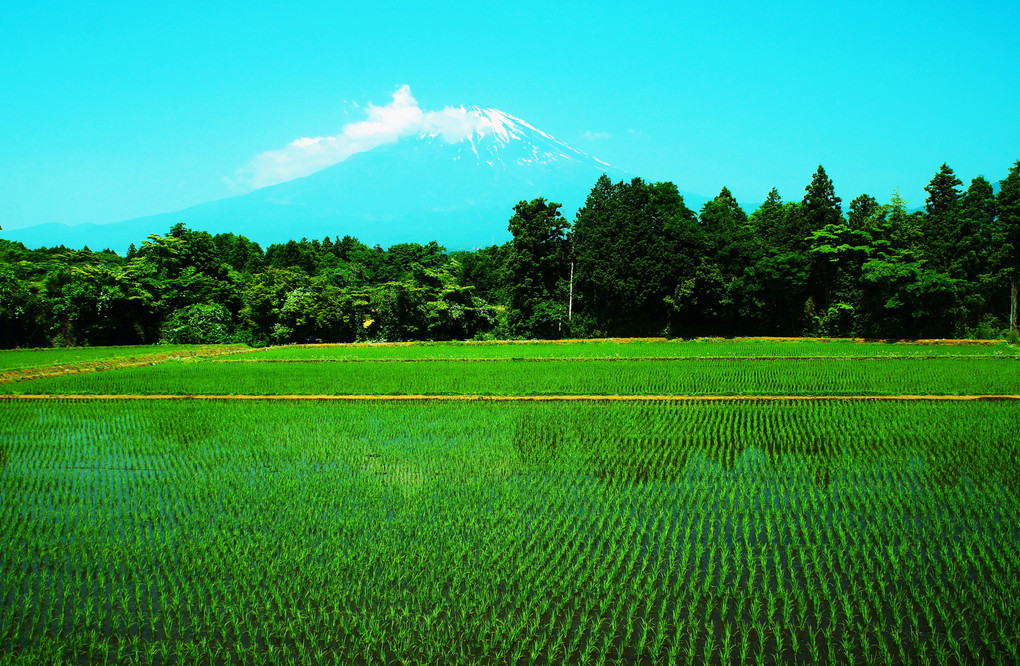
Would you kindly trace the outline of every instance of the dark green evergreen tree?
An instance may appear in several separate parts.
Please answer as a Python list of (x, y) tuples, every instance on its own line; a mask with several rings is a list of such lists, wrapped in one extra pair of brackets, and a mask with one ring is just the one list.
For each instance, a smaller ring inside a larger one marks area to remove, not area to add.
[(588, 196), (585, 206), (578, 212), (572, 235), (573, 248), (576, 261), (575, 290), (578, 311), (583, 319), (583, 333), (591, 335), (660, 335), (669, 331), (675, 308), (668, 301), (694, 272), (700, 262), (701, 244), (696, 215), (685, 204), (675, 185), (669, 182), (649, 184), (639, 178), (615, 184), (603, 173)]
[(811, 257), (811, 270), (809, 282), (808, 296), (804, 303), (804, 322), (805, 330), (817, 332), (818, 322), (825, 319), (828, 315), (835, 275), (829, 257), (817, 252), (812, 252), (812, 248), (817, 246), (817, 232), (838, 236), (844, 222), (841, 206), (841, 199), (835, 195), (833, 183), (820, 164), (810, 182), (805, 188), (805, 195), (795, 218), (797, 222), (790, 247), (792, 251), (802, 252)]
[(924, 189), (928, 194), (924, 207), (925, 211), (921, 231), (921, 258), (927, 261), (929, 268), (948, 273), (954, 259), (960, 235), (958, 212), (960, 196), (959, 187), (962, 183), (947, 164), (943, 163), (939, 170)]
[(845, 221), (841, 217), (810, 234), (810, 252), (824, 289), (810, 327), (813, 333), (829, 336), (844, 336), (859, 334), (859, 317), (862, 304), (861, 277), (863, 265), (873, 251), (870, 229), (873, 225), (879, 208), (874, 198), (865, 194), (858, 197), (851, 203), (849, 219)]
[(959, 200), (957, 218), (958, 234), (949, 271), (950, 275), (958, 281), (958, 294), (962, 310), (957, 332), (959, 336), (976, 335), (981, 328), (980, 337), (989, 337), (995, 324), (995, 319), (990, 309), (997, 281), (991, 264), (993, 240), (998, 212), (998, 206), (992, 185), (981, 175), (973, 179)]
[(807, 243), (807, 237), (813, 232), (831, 224), (838, 224), (842, 223), (841, 199), (835, 195), (833, 183), (826, 173), (823, 167), (819, 165), (810, 182), (805, 188), (805, 195), (798, 215), (799, 221), (797, 232), (800, 243)]
[(769, 334), (798, 335), (803, 331), (803, 304), (807, 296), (807, 282), (811, 263), (797, 229), (801, 206), (799, 202), (783, 202), (776, 188), (772, 188), (765, 200), (748, 219), (754, 234), (757, 260), (746, 271), (746, 292), (747, 314), (753, 321), (756, 332)]
[(690, 256), (696, 248), (699, 260), (693, 272), (682, 274), (682, 281), (669, 300), (692, 326), (681, 327), (677, 332), (692, 333), (696, 321), (700, 334), (733, 335), (751, 330), (749, 316), (755, 308), (747, 302), (748, 268), (760, 258), (760, 249), (748, 216), (727, 188), (723, 187), (716, 197), (703, 205), (699, 215), (698, 235), (687, 234), (683, 246)]
[(750, 225), (754, 233), (756, 243), (762, 248), (774, 248), (781, 244), (780, 232), (785, 226), (785, 213), (782, 199), (777, 189), (773, 186), (765, 200), (749, 217)]
[(508, 250), (504, 266), (508, 291), (508, 326), (512, 335), (541, 338), (560, 337), (566, 331), (569, 305), (569, 267), (570, 251), (567, 236), (569, 225), (560, 212), (561, 204), (538, 198), (529, 202), (521, 201), (514, 208), (515, 214), (510, 218), (508, 228), (513, 237)]
[(850, 229), (855, 230), (863, 230), (867, 229), (873, 225), (876, 217), (881, 211), (881, 207), (875, 198), (867, 194), (863, 194), (852, 200), (850, 204), (847, 216), (847, 224)]
[(1009, 313), (1008, 324), (1010, 332), (1018, 332), (1017, 320), (1018, 292), (1020, 292), (1020, 159), (1010, 169), (1006, 178), (1000, 181), (1000, 190), (998, 196), (998, 230), (995, 250), (1000, 258), (1001, 271), (1009, 285)]

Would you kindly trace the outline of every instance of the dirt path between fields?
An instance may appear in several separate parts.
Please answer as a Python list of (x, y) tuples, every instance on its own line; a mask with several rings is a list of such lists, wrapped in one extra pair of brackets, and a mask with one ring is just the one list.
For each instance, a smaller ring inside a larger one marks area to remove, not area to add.
[(10, 394), (0, 396), (0, 401), (29, 400), (73, 401), (78, 400), (111, 401), (153, 401), (170, 400), (227, 401), (315, 401), (364, 402), (443, 401), (514, 402), (635, 402), (639, 401), (692, 402), (770, 402), (889, 401), (1020, 401), (1020, 395), (855, 395), (838, 396), (834, 395), (810, 396), (784, 395), (542, 395), (493, 396), (479, 395), (424, 395), (420, 394), (398, 395), (248, 395), (179, 394)]
[(55, 364), (0, 371), (0, 384), (68, 375), (80, 374), (151, 365), (172, 360), (185, 360), (193, 358), (210, 358), (224, 355), (260, 351), (262, 348), (252, 348), (243, 345), (198, 349), (106, 359), (65, 364)]

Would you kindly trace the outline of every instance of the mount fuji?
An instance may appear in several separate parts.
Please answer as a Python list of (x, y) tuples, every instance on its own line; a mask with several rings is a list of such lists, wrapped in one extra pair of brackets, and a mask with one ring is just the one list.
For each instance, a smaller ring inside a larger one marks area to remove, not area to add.
[(131, 242), (139, 246), (150, 233), (165, 234), (176, 222), (215, 234), (233, 231), (264, 245), (295, 239), (353, 236), (370, 245), (436, 241), (450, 249), (469, 249), (509, 240), (507, 225), (516, 202), (541, 197), (564, 204), (561, 213), (571, 220), (600, 175), (606, 172), (614, 181), (631, 178), (629, 174), (572, 147), (521, 119), (495, 109), (475, 106), (458, 110), (469, 122), (470, 131), (454, 137), (433, 128), (374, 147), (306, 176), (178, 211), (107, 224), (46, 224), (2, 232), (4, 237), (24, 242), (28, 247), (63, 245), (74, 249), (87, 245), (94, 250), (109, 247), (122, 253)]

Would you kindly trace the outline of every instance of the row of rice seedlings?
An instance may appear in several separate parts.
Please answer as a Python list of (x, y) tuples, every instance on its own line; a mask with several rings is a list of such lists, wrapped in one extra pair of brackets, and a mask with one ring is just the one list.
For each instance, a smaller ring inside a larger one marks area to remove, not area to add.
[[(4, 546), (0, 648), (17, 655), (59, 647), (62, 658), (83, 663), (126, 657), (145, 663), (196, 662), (374, 663), (387, 662), (527, 663), (872, 661), (1014, 661), (1017, 569), (1017, 499), (995, 472), (995, 459), (1017, 455), (1016, 408), (1009, 404), (618, 405), (510, 405), (154, 404), (7, 404), (0, 437), (11, 446), (1, 485), (0, 526), (13, 537)], [(953, 464), (961, 470), (955, 481), (932, 472)], [(180, 432), (182, 421), (204, 424)]]
[(948, 357), (940, 360), (922, 359), (881, 360), (831, 359), (767, 361), (749, 359), (694, 362), (647, 361), (514, 363), (493, 364), (446, 361), (423, 363), (304, 364), (298, 368), (288, 364), (167, 363), (112, 372), (51, 378), (0, 386), (1, 391), (24, 393), (120, 394), (355, 395), (834, 395), (1020, 395), (1020, 373), (1015, 359)]
[(254, 352), (244, 359), (291, 360), (371, 360), (462, 359), (636, 358), (696, 358), (875, 357), (1009, 356), (1017, 354), (1016, 348), (1001, 342), (989, 344), (957, 344), (858, 342), (846, 340), (800, 340), (786, 341), (743, 339), (734, 340), (714, 339), (693, 340), (653, 340), (621, 341), (613, 340), (420, 343), (392, 345), (367, 344), (297, 345), (274, 347)]
[[(822, 546), (829, 549), (830, 559), (828, 570), (835, 573), (831, 573), (825, 577), (826, 580), (832, 580), (843, 581), (844, 586), (850, 584), (859, 585), (864, 583), (861, 581), (870, 581), (876, 579), (873, 575), (874, 571), (866, 571), (870, 575), (862, 576), (851, 569), (837, 568), (831, 564), (831, 553), (837, 552), (823, 543)], [(843, 554), (846, 555), (848, 546), (847, 542), (848, 538), (848, 534), (854, 534), (847, 528), (840, 525), (839, 529), (841, 549), (843, 549)], [(851, 489), (859, 489), (862, 481), (866, 482), (862, 474), (861, 478), (851, 480), (845, 479), (839, 484), (847, 486)], [(781, 555), (782, 549), (774, 549), (775, 543), (774, 531), (766, 522), (766, 527), (769, 531), (767, 543), (773, 546), (773, 553)], [(818, 507), (816, 502), (812, 515), (822, 515), (831, 514), (832, 508), (830, 507), (823, 511), (823, 507)], [(861, 560), (861, 553), (866, 552), (862, 550), (854, 554), (858, 556), (855, 560), (853, 557), (850, 561), (859, 563), (863, 562), (866, 567), (874, 562), (867, 559)], [(901, 488), (902, 484), (896, 479), (892, 479), (885, 488)], [(836, 507), (842, 507), (846, 508), (846, 501), (845, 496), (837, 496), (838, 500)], [(871, 613), (863, 605), (861, 608), (861, 618), (869, 619)], [(866, 506), (863, 512), (865, 516), (874, 514), (876, 510), (873, 506)], [(742, 489), (754, 492), (753, 485), (749, 490), (747, 480), (745, 477), (741, 482), (742, 484)], [(845, 612), (845, 620), (849, 621), (853, 621), (854, 615), (852, 612)], [(807, 483), (810, 476), (806, 474), (802, 474), (799, 478), (803, 479), (802, 485)], [(794, 483), (795, 495), (802, 494), (806, 487), (798, 490), (796, 483)], [(788, 535), (779, 541), (782, 543), (788, 543)], [(861, 502), (863, 498), (855, 498), (855, 506)], [(806, 608), (801, 598), (800, 607), (802, 611)], [(878, 532), (873, 528), (869, 533), (873, 536)], [(796, 585), (791, 589), (796, 593), (799, 589)], [(788, 511), (790, 507), (782, 507), (782, 511)], [(857, 594), (857, 589), (855, 586), (853, 594)], [(775, 533), (783, 534), (782, 530)], [(803, 533), (809, 533), (806, 529)], [(874, 599), (874, 593), (870, 597)], [(853, 646), (851, 646), (850, 650), (854, 650)], [(846, 560), (839, 560), (840, 563)], [(788, 604), (784, 607), (789, 608)], [(803, 467), (803, 463), (799, 463)], [(816, 496), (808, 496), (813, 498)], [(783, 486), (788, 486), (788, 483)], [(854, 522), (857, 522), (856, 517)], [(850, 545), (853, 546), (853, 541)], [(877, 542), (872, 543), (877, 545)], [(851, 620), (846, 619), (851, 617)]]

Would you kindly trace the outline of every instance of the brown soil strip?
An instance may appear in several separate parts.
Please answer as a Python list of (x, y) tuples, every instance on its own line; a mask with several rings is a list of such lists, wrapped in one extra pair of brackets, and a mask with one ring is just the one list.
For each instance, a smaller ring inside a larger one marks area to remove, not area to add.
[(28, 400), (71, 401), (83, 400), (96, 401), (164, 401), (171, 400), (228, 401), (332, 401), (347, 402), (370, 401), (450, 401), (535, 402), (625, 402), (648, 401), (683, 402), (808, 402), (853, 401), (1020, 401), (1020, 395), (814, 395), (810, 396), (786, 395), (533, 395), (494, 396), (480, 395), (425, 395), (421, 394), (399, 395), (228, 395), (196, 394), (184, 395), (170, 394), (12, 394), (0, 396), (0, 401)]
[(194, 358), (210, 358), (224, 355), (259, 351), (260, 349), (237, 345), (238, 346), (207, 348), (137, 356), (106, 359), (69, 364), (58, 364), (10, 370), (0, 372), (0, 384), (21, 381), (68, 375), (80, 374), (151, 365), (171, 360), (186, 360)]

